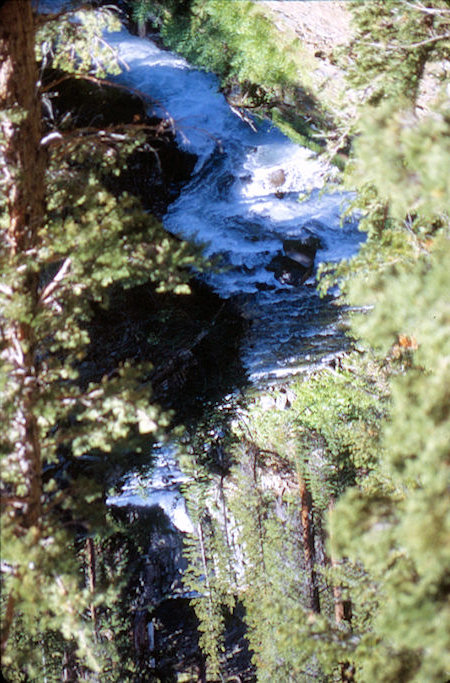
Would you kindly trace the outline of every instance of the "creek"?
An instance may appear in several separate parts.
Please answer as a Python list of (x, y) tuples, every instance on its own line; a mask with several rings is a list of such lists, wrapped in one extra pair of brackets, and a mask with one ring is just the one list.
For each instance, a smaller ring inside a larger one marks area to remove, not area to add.
[[(322, 262), (337, 262), (354, 254), (362, 238), (355, 218), (341, 219), (350, 197), (338, 188), (324, 190), (325, 179), (334, 173), (315, 153), (292, 142), (270, 123), (254, 120), (245, 113), (231, 107), (220, 92), (218, 79), (212, 74), (191, 67), (183, 58), (160, 48), (150, 40), (133, 36), (124, 30), (108, 35), (108, 42), (116, 50), (125, 68), (117, 79), (120, 83), (145, 95), (149, 102), (148, 114), (171, 119), (179, 147), (197, 156), (197, 162), (190, 180), (163, 218), (166, 229), (180, 238), (201, 245), (204, 255), (213, 265), (201, 278), (223, 298), (233, 300), (241, 314), (250, 323), (241, 345), (241, 359), (250, 383), (263, 387), (330, 360), (343, 347), (344, 339), (339, 327), (340, 312), (331, 296), (322, 300), (317, 292), (314, 272), (300, 287), (279, 282), (271, 268), (272, 261), (282, 254), (284, 240), (303, 240), (312, 235), (320, 241), (315, 260), (316, 267)], [(182, 477), (172, 456), (158, 454), (153, 475), (133, 488), (132, 477), (128, 482), (122, 495), (110, 500), (116, 504), (138, 503), (154, 505), (160, 490), (160, 503), (175, 525), (183, 531), (189, 530), (189, 520), (182, 511), (177, 484)], [(167, 502), (170, 490), (173, 501)]]
[[(338, 186), (326, 182), (337, 174), (313, 152), (292, 142), (269, 122), (253, 119), (245, 112), (230, 106), (220, 90), (216, 76), (194, 68), (180, 57), (162, 49), (148, 39), (137, 37), (124, 30), (107, 35), (107, 42), (116, 50), (125, 69), (114, 80), (146, 97), (148, 115), (171, 120), (179, 147), (198, 158), (193, 173), (163, 217), (164, 228), (181, 239), (198, 244), (211, 265), (198, 276), (223, 299), (229, 300), (248, 323), (241, 341), (240, 356), (245, 376), (241, 379), (263, 393), (275, 384), (286, 382), (294, 375), (330, 362), (345, 346), (345, 338), (340, 328), (341, 312), (333, 294), (321, 299), (316, 290), (315, 272), (321, 262), (337, 262), (354, 254), (362, 240), (355, 217), (342, 218), (351, 197)], [(185, 591), (180, 578), (186, 565), (182, 555), (184, 533), (195, 531), (180, 489), (189, 485), (189, 480), (180, 468), (175, 444), (158, 445), (150, 455), (147, 471), (130, 472), (120, 490), (108, 499), (108, 504), (141, 517), (148, 540), (148, 551), (139, 581), (142, 587), (133, 627), (136, 650), (161, 673), (164, 664), (172, 671), (171, 657), (198, 658), (197, 624), (189, 622), (189, 593)], [(286, 257), (286, 241), (301, 243), (314, 237), (317, 248), (314, 267), (300, 286), (289, 285), (272, 264)], [(157, 635), (158, 618), (166, 630), (166, 640)], [(221, 408), (232, 409), (233, 398), (225, 397)], [(180, 634), (186, 634), (186, 644), (180, 644)], [(244, 640), (242, 631), (233, 640)], [(247, 666), (249, 658), (242, 647)]]
[(180, 196), (169, 208), (164, 218), (165, 228), (182, 239), (203, 245), (203, 254), (216, 265), (203, 278), (222, 297), (236, 302), (243, 316), (252, 322), (241, 349), (242, 360), (251, 382), (268, 381), (300, 371), (309, 363), (325, 361), (342, 346), (342, 338), (338, 332), (336, 307), (318, 297), (313, 276), (300, 287), (282, 285), (269, 267), (275, 256), (283, 252), (283, 239), (304, 239), (311, 233), (321, 240), (315, 263), (338, 261), (354, 254), (361, 239), (355, 219), (340, 221), (350, 196), (338, 190), (323, 192), (324, 180), (333, 171), (312, 152), (292, 142), (271, 124), (253, 120), (230, 106), (219, 90), (219, 83), (214, 75), (192, 68), (184, 59), (160, 48), (148, 40), (139, 38), (122, 31), (107, 37), (127, 67), (120, 76), (120, 82), (143, 93), (154, 102), (148, 113), (172, 120), (179, 146), (199, 157), (191, 181), (184, 188)]

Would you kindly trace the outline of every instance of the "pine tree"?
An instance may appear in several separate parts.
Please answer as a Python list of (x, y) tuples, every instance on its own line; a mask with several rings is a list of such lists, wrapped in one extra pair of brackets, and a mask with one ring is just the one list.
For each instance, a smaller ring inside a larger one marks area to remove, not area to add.
[[(356, 644), (351, 655), (361, 679), (377, 681), (437, 681), (449, 678), (447, 576), (449, 542), (447, 505), (448, 501), (448, 337), (450, 321), (447, 301), (448, 273), (443, 264), (449, 253), (448, 180), (448, 96), (438, 80), (448, 58), (449, 18), (447, 2), (420, 3), (399, 1), (355, 4), (357, 33), (351, 70), (352, 83), (365, 92), (355, 128), (359, 131), (350, 168), (352, 180), (358, 179), (361, 186), (359, 202), (365, 214), (360, 226), (368, 232), (367, 241), (354, 261), (339, 268), (345, 279), (343, 285), (351, 303), (364, 308), (365, 314), (353, 315), (352, 332), (359, 340), (361, 352), (370, 354), (387, 379), (390, 399), (385, 419), (380, 419), (381, 441), (370, 475), (345, 493), (332, 516), (332, 539), (340, 556), (349, 558), (363, 571), (359, 575), (348, 565), (347, 582), (351, 589)], [(423, 96), (425, 79), (434, 76), (434, 88), (426, 100)]]
[[(448, 287), (448, 269), (445, 265), (449, 252), (448, 237), (437, 239), (432, 253), (423, 256), (412, 266), (400, 268), (393, 279), (391, 272), (386, 273), (383, 288), (379, 290), (374, 313), (358, 326), (375, 347), (382, 348), (402, 367), (392, 377), (392, 406), (384, 428), (383, 449), (379, 467), (384, 473), (387, 486), (349, 491), (336, 509), (335, 532), (340, 552), (364, 564), (372, 581), (376, 582), (379, 596), (370, 624), (355, 655), (363, 677), (373, 680), (444, 680), (448, 673), (448, 625), (449, 621), (447, 572), (450, 542), (448, 526), (448, 446), (450, 434), (448, 408), (448, 335), (450, 327), (450, 314), (445, 293)], [(390, 316), (385, 315), (389, 304)]]
[[(89, 342), (88, 323), (93, 314), (93, 303), (106, 306), (111, 283), (125, 287), (150, 280), (163, 288), (174, 288), (184, 279), (175, 268), (183, 261), (184, 248), (171, 243), (155, 220), (144, 214), (135, 200), (125, 195), (116, 198), (101, 185), (104, 175), (123, 162), (116, 136), (93, 131), (79, 135), (61, 129), (44, 136), (34, 40), (41, 40), (38, 53), (47, 64), (53, 55), (54, 65), (88, 78), (97, 77), (114, 67), (101, 31), (118, 25), (108, 12), (102, 18), (85, 9), (65, 17), (36, 17), (28, 0), (9, 0), (0, 7), (0, 99), (2, 103), (0, 149), (4, 172), (0, 196), (2, 244), (1, 249), (1, 294), (2, 546), (2, 658), (5, 674), (15, 678), (60, 680), (63, 666), (71, 677), (109, 669), (114, 643), (97, 624), (102, 595), (106, 606), (114, 604), (114, 592), (94, 581), (92, 536), (107, 523), (104, 502), (106, 481), (100, 466), (108, 454), (112, 460), (139, 439), (150, 444), (168, 422), (151, 400), (147, 369), (124, 364), (98, 382), (80, 381), (79, 370)], [(92, 550), (83, 562), (90, 570), (90, 579), (83, 582), (79, 560), (86, 546)], [(121, 136), (126, 152), (140, 142)]]
[(430, 0), (426, 5), (416, 0), (371, 0), (363, 3), (356, 1), (352, 3), (353, 39), (346, 61), (348, 80), (352, 87), (359, 91), (362, 100), (372, 105), (378, 105), (384, 100), (402, 101), (407, 100), (415, 104), (419, 95), (424, 75), (430, 64), (448, 59), (449, 53), (450, 22), (448, 14), (448, 3), (444, 0)]
[[(201, 437), (203, 449), (196, 450), (195, 439), (188, 450), (179, 461), (188, 478), (184, 490), (191, 519), (194, 525), (193, 533), (187, 536), (184, 541), (185, 555), (188, 565), (183, 577), (183, 584), (191, 592), (196, 594), (192, 601), (195, 612), (199, 620), (199, 644), (206, 658), (208, 677), (221, 679), (224, 672), (224, 642), (226, 618), (231, 614), (235, 604), (236, 588), (236, 581), (232, 543), (229, 527), (229, 513), (224, 486), (224, 467), (222, 447), (216, 434), (217, 428), (210, 429), (208, 438)], [(214, 469), (219, 470), (220, 474), (212, 473)]]

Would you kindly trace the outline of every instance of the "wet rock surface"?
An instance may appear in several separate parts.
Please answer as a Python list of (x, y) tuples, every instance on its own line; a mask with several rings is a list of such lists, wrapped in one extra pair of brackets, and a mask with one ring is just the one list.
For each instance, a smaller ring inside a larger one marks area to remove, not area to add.
[(107, 188), (116, 195), (126, 191), (139, 198), (144, 208), (160, 219), (169, 205), (178, 196), (182, 186), (190, 177), (196, 161), (196, 156), (180, 149), (175, 143), (174, 132), (170, 123), (147, 115), (149, 103), (146, 99), (119, 86), (98, 84), (64, 76), (58, 71), (47, 72), (44, 83), (49, 90), (47, 98), (46, 117), (48, 128), (61, 127), (65, 130), (85, 130), (101, 128), (114, 132), (115, 127), (127, 127), (129, 132), (144, 133), (147, 140), (128, 156), (126, 167), (121, 169), (120, 176), (108, 175), (103, 179)]
[(321, 240), (312, 234), (303, 239), (287, 239), (283, 241), (283, 253), (277, 254), (271, 261), (267, 269), (274, 273), (275, 277), (283, 284), (294, 286), (300, 286), (312, 275), (314, 267), (315, 256), (317, 251), (322, 245)]

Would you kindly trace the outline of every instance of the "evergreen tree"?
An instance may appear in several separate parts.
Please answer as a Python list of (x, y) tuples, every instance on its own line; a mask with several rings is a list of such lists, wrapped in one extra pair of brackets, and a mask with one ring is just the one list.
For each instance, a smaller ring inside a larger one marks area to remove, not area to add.
[[(345, 493), (332, 516), (332, 537), (337, 551), (363, 569), (356, 582), (350, 577), (355, 634), (353, 657), (359, 679), (378, 681), (435, 681), (448, 679), (448, 562), (449, 537), (448, 520), (448, 445), (449, 441), (448, 342), (450, 319), (447, 301), (448, 273), (443, 263), (448, 257), (449, 224), (448, 145), (448, 95), (439, 80), (448, 59), (449, 11), (447, 2), (355, 2), (356, 34), (350, 77), (362, 93), (362, 107), (355, 126), (358, 132), (350, 169), (352, 182), (360, 184), (359, 203), (365, 213), (361, 225), (369, 236), (358, 257), (338, 269), (344, 278), (342, 285), (352, 304), (364, 307), (364, 315), (353, 315), (352, 332), (360, 339), (361, 351), (370, 354), (387, 379), (390, 399), (385, 420), (381, 418), (381, 444), (372, 466), (373, 473)], [(431, 96), (423, 98), (426, 80), (434, 84)]]
[(440, 66), (436, 75), (437, 80), (445, 76), (445, 67), (442, 61), (449, 58), (450, 21), (448, 13), (448, 2), (444, 0), (431, 0), (425, 4), (415, 0), (371, 0), (367, 3), (356, 0), (352, 4), (353, 37), (350, 50), (346, 55), (347, 76), (351, 86), (360, 92), (361, 100), (372, 105), (378, 105), (384, 100), (402, 101), (407, 100), (416, 104), (426, 70), (433, 64)]
[[(60, 680), (62, 675), (85, 678), (102, 670), (102, 680), (119, 680), (120, 674), (112, 668), (115, 635), (99, 626), (100, 603), (111, 606), (115, 600), (112, 582), (95, 582), (93, 535), (106, 524), (104, 501), (107, 478), (95, 465), (132, 448), (138, 438), (149, 445), (168, 421), (152, 403), (145, 369), (124, 364), (100, 382), (80, 381), (79, 369), (89, 343), (88, 323), (93, 314), (93, 303), (106, 306), (111, 283), (125, 287), (150, 280), (163, 288), (175, 288), (184, 278), (175, 269), (185, 258), (184, 248), (171, 243), (155, 220), (144, 214), (135, 200), (128, 196), (115, 197), (102, 186), (102, 177), (123, 162), (117, 138), (104, 131), (77, 135), (61, 129), (44, 136), (35, 40), (41, 40), (37, 54), (46, 62), (92, 79), (114, 68), (111, 52), (102, 39), (102, 30), (117, 27), (117, 21), (107, 12), (101, 16), (85, 9), (65, 17), (34, 15), (30, 0), (7, 0), (0, 9), (0, 148), (3, 172), (0, 200), (1, 327), (2, 513), (2, 659), (5, 675), (15, 680)], [(82, 563), (89, 568), (85, 580), (80, 570), (80, 557), (90, 548)], [(140, 142), (121, 137), (127, 152)]]
[[(188, 565), (183, 577), (183, 583), (189, 591), (195, 593), (192, 603), (199, 621), (200, 638), (199, 643), (206, 658), (208, 676), (221, 679), (224, 671), (224, 641), (226, 617), (232, 612), (235, 603), (236, 587), (233, 551), (229, 528), (229, 515), (224, 487), (224, 462), (220, 462), (221, 458), (220, 446), (213, 428), (211, 443), (208, 438), (203, 444), (203, 453), (190, 448), (180, 461), (188, 480), (184, 488), (190, 516), (194, 525), (193, 533), (185, 537), (185, 555)], [(211, 472), (215, 468), (221, 470), (219, 477)]]

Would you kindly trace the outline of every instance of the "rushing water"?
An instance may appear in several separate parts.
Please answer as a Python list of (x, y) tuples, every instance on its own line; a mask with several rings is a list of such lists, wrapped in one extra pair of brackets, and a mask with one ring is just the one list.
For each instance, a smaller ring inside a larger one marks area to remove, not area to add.
[[(165, 228), (179, 237), (204, 245), (204, 254), (220, 266), (205, 276), (210, 285), (224, 298), (233, 297), (252, 324), (242, 347), (242, 359), (251, 380), (264, 380), (293, 373), (306, 363), (328, 356), (342, 344), (336, 329), (336, 310), (319, 298), (312, 279), (299, 288), (280, 284), (268, 267), (273, 257), (282, 252), (282, 240), (288, 238), (301, 238), (311, 233), (320, 238), (322, 245), (316, 256), (316, 263), (341, 260), (355, 252), (361, 238), (354, 221), (341, 223), (341, 215), (349, 197), (340, 192), (328, 193), (321, 191), (328, 168), (314, 153), (292, 142), (271, 125), (244, 121), (229, 105), (221, 93), (216, 76), (193, 68), (182, 58), (159, 48), (150, 41), (123, 32), (111, 34), (108, 39), (128, 67), (119, 78), (121, 82), (142, 92), (153, 100), (148, 113), (170, 117), (173, 121), (180, 146), (199, 157), (192, 179), (169, 209), (164, 219)], [(299, 194), (307, 197), (299, 202)]]
[[(135, 37), (124, 31), (108, 35), (108, 42), (115, 48), (126, 67), (118, 79), (121, 83), (146, 95), (149, 101), (149, 114), (172, 119), (179, 145), (199, 158), (192, 177), (164, 218), (165, 228), (179, 237), (202, 245), (204, 254), (218, 265), (203, 277), (223, 298), (233, 298), (251, 324), (241, 347), (241, 357), (249, 379), (260, 385), (296, 373), (306, 366), (322, 362), (342, 348), (343, 340), (338, 329), (338, 312), (329, 300), (323, 301), (316, 292), (314, 276), (299, 288), (281, 284), (268, 267), (275, 256), (282, 253), (284, 238), (302, 238), (311, 233), (321, 239), (315, 263), (335, 261), (351, 256), (357, 249), (361, 239), (355, 220), (340, 221), (350, 197), (341, 192), (323, 191), (324, 178), (331, 171), (315, 154), (291, 141), (272, 125), (245, 119), (230, 106), (220, 92), (217, 77), (193, 68), (182, 58), (159, 48), (149, 40)], [(121, 498), (112, 499), (115, 504), (155, 504), (160, 490), (160, 504), (177, 527), (184, 531), (189, 527), (178, 493), (176, 464), (171, 460), (172, 473), (161, 487), (161, 472), (167, 473), (167, 461), (158, 461), (154, 473), (146, 483), (146, 497), (131, 481)]]

